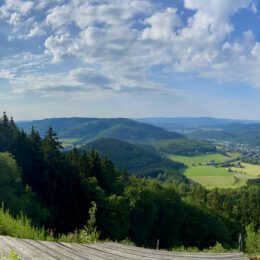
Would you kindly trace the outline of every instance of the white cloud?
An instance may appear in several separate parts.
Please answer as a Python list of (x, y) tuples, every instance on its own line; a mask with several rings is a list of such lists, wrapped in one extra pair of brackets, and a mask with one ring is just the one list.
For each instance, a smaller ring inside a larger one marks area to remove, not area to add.
[(5, 3), (1, 6), (0, 7), (0, 16), (5, 17), (10, 17), (11, 14), (15, 12), (25, 15), (33, 9), (34, 5), (35, 4), (31, 1), (13, 0), (6, 0), (4, 1)]
[(162, 12), (158, 12), (154, 14), (150, 17), (146, 19), (145, 19), (144, 23), (149, 25), (150, 27), (144, 29), (142, 33), (142, 38), (145, 39), (157, 40), (162, 41), (160, 40), (167, 41), (172, 40), (172, 36), (173, 38), (175, 36), (174, 32), (176, 28), (180, 27), (181, 23), (182, 24), (180, 19), (177, 14), (177, 10), (173, 8), (168, 8)]
[(253, 13), (256, 14), (258, 13), (258, 8), (257, 3), (255, 0), (251, 5), (251, 7), (250, 8)]
[[(33, 89), (54, 89), (55, 84), (66, 90), (71, 87), (91, 89), (96, 88), (102, 89), (106, 88), (116, 91), (135, 91), (142, 89), (146, 91), (152, 91), (167, 90), (163, 84), (159, 84), (150, 79), (149, 72), (151, 67), (157, 65), (164, 65), (173, 72), (194, 73), (202, 77), (224, 80), (239, 80), (258, 87), (260, 80), (258, 73), (259, 63), (259, 45), (252, 31), (244, 32), (243, 37), (235, 40), (230, 40), (229, 36), (235, 29), (230, 19), (232, 15), (247, 7), (256, 10), (256, 4), (250, 0), (230, 0), (226, 1), (214, 0), (184, 0), (184, 7), (195, 12), (185, 22), (179, 9), (159, 6), (147, 0), (58, 0), (54, 1), (46, 0), (37, 2), (14, 0), (6, 0), (4, 5), (0, 7), (0, 17), (7, 20), (12, 29), (9, 36), (12, 41), (19, 39), (28, 41), (39, 36), (46, 36), (43, 43), (43, 53), (29, 56), (11, 64), (24, 73), (11, 83), (22, 89), (30, 82), (35, 82)], [(51, 72), (47, 81), (46, 63), (59, 67), (67, 63), (68, 68), (66, 72)], [(74, 66), (69, 66), (72, 59), (77, 61)], [(15, 55), (11, 60), (15, 61)]]

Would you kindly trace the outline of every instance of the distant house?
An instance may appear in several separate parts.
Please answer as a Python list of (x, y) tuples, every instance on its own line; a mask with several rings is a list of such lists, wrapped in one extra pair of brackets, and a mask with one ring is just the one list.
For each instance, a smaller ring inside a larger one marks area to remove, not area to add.
[(208, 162), (207, 165), (212, 166), (216, 166), (216, 164), (217, 164), (215, 160), (212, 160)]

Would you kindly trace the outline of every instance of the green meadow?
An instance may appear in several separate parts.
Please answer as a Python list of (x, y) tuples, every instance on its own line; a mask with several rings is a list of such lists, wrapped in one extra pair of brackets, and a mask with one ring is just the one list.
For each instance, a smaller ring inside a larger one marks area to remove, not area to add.
[(240, 174), (254, 177), (260, 177), (260, 165), (255, 165), (247, 163), (241, 163), (242, 168), (231, 167), (232, 171), (240, 173)]
[(205, 187), (209, 188), (213, 188), (217, 187), (222, 188), (234, 188), (246, 185), (248, 179), (252, 179), (258, 177), (258, 174), (260, 174), (260, 166), (242, 163), (242, 168), (235, 167), (231, 167), (231, 173), (229, 168), (216, 166), (207, 165), (210, 161), (214, 161), (217, 163), (229, 161), (238, 158), (239, 154), (234, 153), (227, 155), (217, 154), (213, 154), (197, 156), (190, 157), (188, 156), (169, 156), (172, 160), (184, 163), (187, 167), (184, 173), (188, 178), (194, 181), (199, 183)]
[(215, 153), (216, 154), (211, 154), (196, 156), (180, 156), (178, 155), (170, 156), (171, 159), (175, 161), (181, 162), (188, 166), (203, 164), (205, 164), (213, 160), (218, 163), (221, 162), (229, 161), (230, 160), (235, 159), (240, 155), (236, 153), (233, 153), (226, 155)]

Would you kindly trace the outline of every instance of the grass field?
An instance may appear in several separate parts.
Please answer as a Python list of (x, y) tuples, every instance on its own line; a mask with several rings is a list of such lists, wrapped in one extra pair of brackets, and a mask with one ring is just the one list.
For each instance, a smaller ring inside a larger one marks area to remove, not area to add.
[(171, 159), (175, 161), (181, 162), (187, 165), (188, 166), (203, 164), (205, 164), (213, 160), (217, 162), (223, 162), (235, 159), (240, 155), (236, 153), (230, 154), (228, 156), (220, 154), (215, 153), (215, 154), (202, 155), (198, 156), (177, 156), (179, 155), (170, 156)]
[(206, 155), (190, 157), (186, 156), (172, 156), (170, 157), (172, 160), (181, 162), (187, 165), (188, 167), (184, 173), (187, 177), (194, 181), (199, 183), (204, 186), (208, 188), (213, 188), (217, 187), (222, 188), (234, 188), (242, 186), (246, 184), (248, 179), (252, 179), (258, 177), (260, 174), (260, 166), (242, 163), (243, 168), (232, 167), (232, 172), (230, 172), (228, 168), (222, 167), (218, 167), (207, 165), (207, 163), (213, 160), (216, 162), (223, 162), (235, 159), (240, 155), (238, 154), (230, 154), (227, 156), (219, 154), (209, 154), (211, 155)]
[(233, 188), (245, 185), (248, 179), (253, 178), (255, 178), (243, 174), (231, 172), (228, 171), (228, 168), (221, 167), (205, 166), (191, 166), (186, 170), (184, 174), (189, 178), (196, 182), (197, 182), (204, 186), (208, 188), (221, 187), (225, 188), (229, 188), (233, 187)]
[(233, 174), (229, 173), (227, 168), (210, 166), (193, 166), (195, 167), (190, 167), (185, 171), (185, 175), (189, 177), (202, 176), (214, 176), (229, 177)]
[(260, 177), (260, 165), (256, 165), (245, 163), (241, 163), (241, 164), (243, 168), (239, 168), (233, 167), (232, 168), (231, 167), (232, 171), (237, 172), (242, 174), (256, 177)]

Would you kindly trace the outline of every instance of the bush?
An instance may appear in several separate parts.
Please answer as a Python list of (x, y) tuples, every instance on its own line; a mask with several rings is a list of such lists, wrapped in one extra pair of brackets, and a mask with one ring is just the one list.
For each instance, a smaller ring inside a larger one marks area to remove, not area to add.
[(233, 252), (238, 250), (230, 249), (232, 250), (224, 248), (221, 243), (217, 242), (214, 246), (207, 249), (200, 250), (196, 247), (190, 247), (186, 248), (183, 246), (171, 249), (174, 251), (179, 252), (194, 252), (199, 253), (197, 252), (210, 253), (220, 253)]
[(250, 225), (246, 227), (246, 234), (245, 245), (246, 253), (250, 254), (251, 255), (260, 255), (260, 233), (258, 229), (256, 232), (253, 226), (254, 225)]
[(21, 213), (17, 218), (13, 218), (10, 214), (8, 210), (5, 211), (3, 208), (0, 208), (0, 235), (5, 235), (20, 238), (43, 240), (45, 239), (45, 233), (43, 229), (38, 229), (33, 227), (30, 220), (25, 216)]

